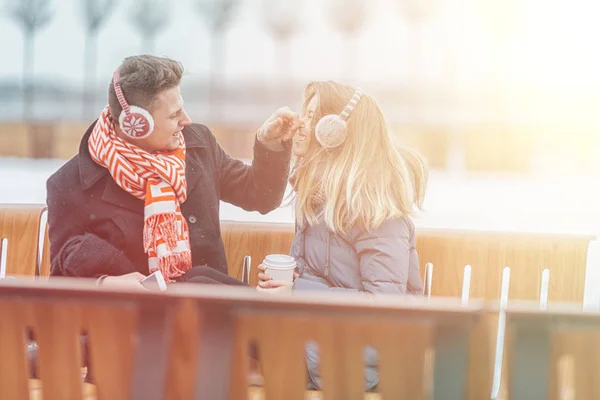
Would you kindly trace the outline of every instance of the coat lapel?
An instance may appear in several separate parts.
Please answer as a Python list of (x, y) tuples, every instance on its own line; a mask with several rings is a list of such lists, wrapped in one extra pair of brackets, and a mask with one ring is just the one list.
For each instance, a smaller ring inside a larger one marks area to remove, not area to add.
[(188, 196), (190, 194), (205, 172), (203, 165), (200, 159), (202, 152), (206, 150), (206, 144), (201, 133), (196, 130), (201, 128), (194, 125), (183, 129), (184, 138), (186, 142), (186, 170), (187, 192)]
[(186, 172), (187, 190), (187, 194), (190, 195), (190, 194), (204, 173), (204, 169), (197, 158), (198, 154), (194, 152), (188, 152), (186, 156)]
[(144, 210), (144, 201), (130, 194), (117, 185), (113, 179), (107, 179), (104, 191), (101, 199), (104, 201), (120, 207), (126, 208), (138, 213), (143, 214)]

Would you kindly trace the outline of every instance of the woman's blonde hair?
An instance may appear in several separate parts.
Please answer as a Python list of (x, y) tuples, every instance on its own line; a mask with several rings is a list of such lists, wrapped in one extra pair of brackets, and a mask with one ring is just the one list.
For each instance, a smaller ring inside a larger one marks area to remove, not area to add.
[[(311, 225), (324, 221), (331, 231), (341, 234), (347, 233), (355, 225), (367, 230), (375, 229), (387, 220), (412, 214), (416, 207), (422, 208), (428, 176), (427, 168), (422, 157), (412, 149), (395, 145), (380, 107), (372, 97), (364, 94), (347, 121), (348, 134), (344, 143), (336, 149), (324, 149), (318, 143), (314, 135), (314, 126), (323, 115), (340, 113), (353, 96), (355, 89), (332, 81), (310, 83), (305, 90), (303, 111), (314, 96), (318, 95), (318, 104), (314, 113), (312, 139), (307, 153), (300, 162), (295, 182), (296, 198), (296, 220), (302, 226), (306, 224)], [(321, 205), (313, 200), (320, 190), (326, 201)]]

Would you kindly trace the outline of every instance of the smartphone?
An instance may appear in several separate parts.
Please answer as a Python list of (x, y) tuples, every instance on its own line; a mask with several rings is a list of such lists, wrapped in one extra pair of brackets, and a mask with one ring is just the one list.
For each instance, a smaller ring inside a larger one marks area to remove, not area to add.
[(140, 282), (146, 289), (153, 290), (164, 291), (167, 289), (167, 285), (163, 275), (159, 269), (151, 274), (140, 281)]

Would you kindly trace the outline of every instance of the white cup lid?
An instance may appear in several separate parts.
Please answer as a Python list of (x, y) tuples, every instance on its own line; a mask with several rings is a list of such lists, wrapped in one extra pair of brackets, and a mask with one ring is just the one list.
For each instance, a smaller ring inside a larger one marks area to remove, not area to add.
[(294, 258), (288, 255), (280, 254), (273, 254), (265, 256), (263, 263), (266, 267), (276, 269), (292, 269), (296, 267), (296, 263)]

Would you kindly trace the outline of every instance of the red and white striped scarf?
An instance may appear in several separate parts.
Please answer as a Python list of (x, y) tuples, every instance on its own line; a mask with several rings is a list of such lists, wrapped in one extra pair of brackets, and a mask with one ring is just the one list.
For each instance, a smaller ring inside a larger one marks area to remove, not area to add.
[(103, 111), (89, 138), (88, 144), (91, 157), (98, 164), (108, 169), (115, 182), (124, 190), (136, 197), (145, 201), (143, 238), (144, 248), (147, 254), (150, 274), (159, 269), (168, 281), (185, 273), (192, 266), (188, 227), (179, 205), (186, 201), (187, 195), (186, 191), (187, 187), (185, 175), (185, 141), (180, 132), (180, 145), (178, 149), (169, 152), (149, 153), (127, 142), (116, 135), (108, 105)]

